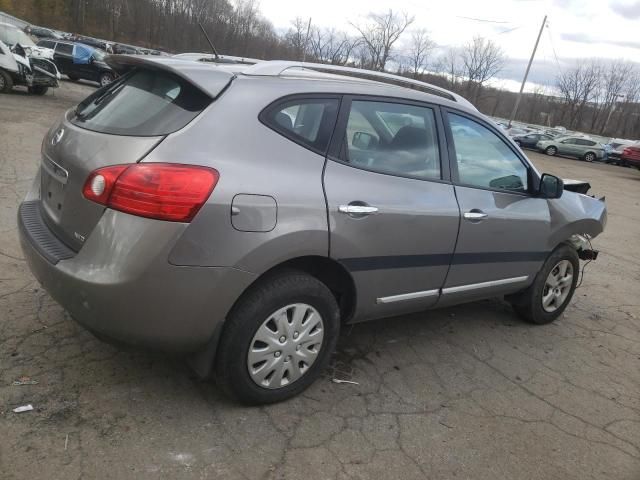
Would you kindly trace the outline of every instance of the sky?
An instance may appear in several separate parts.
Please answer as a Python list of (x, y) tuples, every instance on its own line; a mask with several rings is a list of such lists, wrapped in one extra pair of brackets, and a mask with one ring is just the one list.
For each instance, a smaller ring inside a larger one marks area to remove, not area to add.
[[(426, 28), (442, 52), (447, 46), (463, 45), (475, 35), (487, 37), (498, 43), (509, 58), (500, 77), (493, 81), (494, 85), (513, 90), (518, 89), (544, 15), (548, 15), (547, 26), (543, 32), (527, 89), (531, 91), (536, 85), (553, 86), (557, 69), (587, 58), (624, 59), (640, 63), (640, 0), (448, 0), (442, 1), (408, 0), (260, 0), (261, 12), (280, 30), (287, 30), (295, 17), (311, 18), (314, 24), (323, 27), (331, 27), (356, 33), (349, 23), (363, 21), (369, 11), (382, 12), (392, 8), (396, 11), (405, 11), (416, 18), (410, 29)], [(401, 39), (397, 47), (402, 50)]]

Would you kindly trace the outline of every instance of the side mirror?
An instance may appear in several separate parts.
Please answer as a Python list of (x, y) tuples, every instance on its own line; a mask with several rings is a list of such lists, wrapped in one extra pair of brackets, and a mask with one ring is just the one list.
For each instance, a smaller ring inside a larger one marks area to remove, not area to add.
[(377, 145), (378, 139), (374, 135), (364, 132), (354, 132), (352, 140), (352, 145), (356, 148), (364, 150), (368, 150), (373, 148)]
[(561, 197), (564, 191), (564, 184), (562, 179), (550, 174), (544, 173), (541, 178), (539, 187), (538, 191), (540, 196), (547, 199), (557, 199)]

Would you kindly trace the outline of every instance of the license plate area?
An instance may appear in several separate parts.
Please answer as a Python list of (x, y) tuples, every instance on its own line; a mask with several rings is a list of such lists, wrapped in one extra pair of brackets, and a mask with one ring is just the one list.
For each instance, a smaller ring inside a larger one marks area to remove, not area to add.
[(64, 207), (65, 189), (68, 179), (68, 171), (56, 163), (44, 156), (42, 161), (41, 184), (41, 191), (40, 191), (42, 203), (48, 216), (55, 221), (59, 221)]

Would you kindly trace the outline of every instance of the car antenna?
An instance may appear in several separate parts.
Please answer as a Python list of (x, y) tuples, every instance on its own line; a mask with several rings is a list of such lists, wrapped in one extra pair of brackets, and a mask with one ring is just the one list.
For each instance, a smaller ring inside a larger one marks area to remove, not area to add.
[(219, 55), (216, 49), (205, 30), (201, 22), (197, 22), (205, 38), (209, 44), (211, 48), (216, 61), (220, 59)]

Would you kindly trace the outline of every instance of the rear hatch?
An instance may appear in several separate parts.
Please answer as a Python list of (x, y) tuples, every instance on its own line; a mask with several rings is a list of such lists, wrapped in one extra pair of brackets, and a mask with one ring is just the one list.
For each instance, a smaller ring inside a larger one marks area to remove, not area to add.
[(210, 82), (203, 87), (177, 68), (185, 63), (187, 71), (192, 62), (168, 62), (168, 66), (158, 61), (130, 62), (125, 58), (114, 64), (123, 76), (107, 87), (97, 91), (72, 110), (68, 111), (62, 121), (50, 130), (43, 142), (40, 195), (44, 220), (55, 234), (72, 249), (79, 250), (102, 216), (105, 207), (84, 198), (82, 191), (85, 182), (92, 171), (105, 166), (138, 163), (169, 134), (181, 129), (199, 115), (224, 89), (233, 77), (228, 73), (211, 71), (210, 75), (219, 76), (217, 86)]

